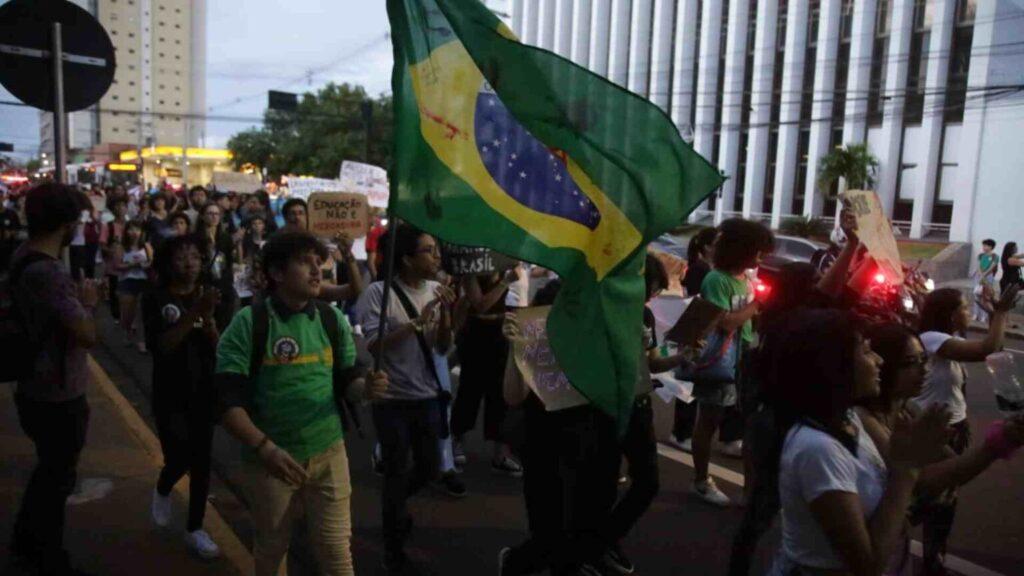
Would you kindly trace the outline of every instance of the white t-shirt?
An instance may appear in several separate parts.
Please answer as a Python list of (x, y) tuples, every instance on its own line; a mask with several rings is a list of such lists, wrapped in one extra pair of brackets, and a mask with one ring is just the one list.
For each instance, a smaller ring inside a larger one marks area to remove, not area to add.
[(886, 487), (887, 471), (884, 461), (855, 413), (851, 413), (851, 419), (857, 430), (857, 452), (856, 457), (834, 437), (808, 425), (797, 423), (787, 434), (780, 462), (779, 488), (782, 510), (783, 527), (782, 550), (788, 560), (803, 566), (827, 569), (845, 569), (845, 566), (810, 510), (810, 504), (826, 492), (836, 491), (857, 494), (867, 519), (874, 515)]
[[(383, 367), (389, 376), (390, 384), (382, 399), (389, 400), (418, 400), (438, 397), (438, 384), (425, 359), (417, 338), (409, 336), (387, 348), (383, 356)], [(383, 300), (383, 282), (374, 282), (368, 286), (359, 299), (356, 306), (356, 315), (369, 345), (378, 339), (380, 324), (379, 317)], [(435, 289), (440, 285), (433, 281), (425, 281), (418, 290), (406, 285), (396, 278), (394, 286), (403, 290), (419, 314), (427, 305), (435, 297)], [(411, 321), (394, 290), (391, 290), (387, 307), (388, 331), (394, 330)], [(429, 344), (434, 345), (435, 335), (429, 330), (423, 334)]]
[(920, 334), (923, 346), (929, 357), (926, 376), (921, 394), (913, 399), (914, 403), (923, 409), (933, 404), (948, 405), (951, 410), (951, 424), (965, 420), (967, 407), (964, 392), (966, 380), (966, 371), (960, 362), (940, 357), (938, 351), (946, 341), (951, 339), (962, 340), (962, 338), (941, 332), (932, 331)]
[(518, 279), (513, 283), (509, 285), (505, 300), (505, 306), (513, 308), (525, 307), (529, 305), (530, 279), (531, 267), (524, 263), (520, 263), (517, 268), (519, 275)]

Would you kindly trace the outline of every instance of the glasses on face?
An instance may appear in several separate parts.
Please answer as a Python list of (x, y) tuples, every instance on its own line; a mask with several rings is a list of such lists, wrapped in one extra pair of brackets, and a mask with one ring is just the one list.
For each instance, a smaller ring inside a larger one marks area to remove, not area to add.
[(924, 355), (917, 355), (919, 356), (905, 358), (900, 362), (899, 367), (902, 368), (922, 368), (926, 367), (928, 358)]
[(434, 246), (424, 247), (420, 248), (415, 251), (416, 254), (428, 254), (434, 256), (440, 256), (440, 251), (438, 245), (432, 245)]

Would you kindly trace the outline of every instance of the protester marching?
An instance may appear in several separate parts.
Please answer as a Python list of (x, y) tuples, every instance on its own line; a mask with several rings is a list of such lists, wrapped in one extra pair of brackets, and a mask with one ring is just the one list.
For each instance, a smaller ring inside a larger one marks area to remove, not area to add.
[[(388, 0), (394, 56), (394, 145), (386, 212), (364, 191), (343, 182), (231, 174), (260, 188), (242, 190), (214, 177), (201, 185), (81, 185), (49, 180), (5, 190), (0, 225), (0, 381), (12, 381), (18, 422), (37, 459), (19, 501), (9, 545), (14, 573), (47, 576), (84, 575), (65, 543), (65, 525), (90, 424), (90, 349), (101, 341), (100, 319), (116, 323), (118, 353), (149, 367), (150, 405), (163, 462), (139, 513), (190, 555), (212, 567), (224, 550), (208, 527), (217, 434), (240, 455), (239, 474), (256, 576), (288, 573), (290, 555), (308, 553), (318, 575), (431, 574), (429, 559), (413, 552), (426, 514), (412, 502), (430, 487), (445, 493), (432, 513), (472, 498), (499, 506), (488, 485), (466, 481), (481, 470), (515, 486), (522, 526), (501, 533), (486, 571), (467, 568), (458, 574), (597, 576), (656, 572), (633, 539), (648, 514), (665, 514), (665, 454), (693, 469), (685, 482), (670, 486), (727, 523), (729, 545), (718, 550), (732, 576), (748, 575), (759, 565), (767, 575), (893, 576), (949, 574), (948, 547), (967, 487), (1024, 446), (1024, 390), (1009, 377), (995, 400), (1004, 416), (972, 435), (967, 376), (972, 363), (997, 371), (1024, 276), (1016, 242), (983, 241), (971, 289), (935, 288), (894, 252), (893, 224), (851, 192), (838, 200), (832, 240), (808, 258), (767, 271), (766, 260), (779, 251), (780, 236), (757, 218), (718, 218), (715, 225), (683, 227), (690, 215), (724, 185), (723, 174), (681, 137), (676, 125), (657, 106), (550, 52), (517, 43), (494, 13), (475, 0)], [(352, 479), (363, 470), (379, 476), (371, 531), (353, 511), (368, 499)], [(665, 268), (662, 245), (683, 230), (689, 241), (678, 267)], [(187, 514), (175, 519), (174, 489), (188, 476)], [(677, 531), (708, 530), (672, 508)], [(740, 477), (741, 496), (718, 485), (723, 477)], [(714, 461), (716, 451), (735, 459), (728, 476)], [(372, 446), (368, 459), (349, 457), (362, 439)], [(379, 567), (360, 556), (358, 543), (380, 555)], [(490, 527), (487, 507), (475, 511), (478, 528)], [(757, 562), (766, 547), (774, 547), (771, 562)], [(683, 560), (670, 573), (689, 572)]]

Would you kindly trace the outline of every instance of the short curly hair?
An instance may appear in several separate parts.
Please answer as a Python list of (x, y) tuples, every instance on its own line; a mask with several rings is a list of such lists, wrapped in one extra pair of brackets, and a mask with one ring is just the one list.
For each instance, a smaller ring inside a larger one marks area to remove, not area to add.
[(770, 229), (761, 223), (737, 218), (724, 220), (718, 227), (719, 233), (714, 245), (713, 263), (716, 269), (728, 271), (749, 267), (759, 253), (770, 252), (774, 249), (774, 236)]
[(292, 259), (309, 252), (313, 252), (325, 261), (329, 255), (327, 248), (317, 237), (307, 231), (279, 231), (271, 236), (261, 251), (261, 267), (265, 272), (268, 285), (271, 290), (275, 288), (273, 279), (270, 274), (271, 269), (284, 270)]

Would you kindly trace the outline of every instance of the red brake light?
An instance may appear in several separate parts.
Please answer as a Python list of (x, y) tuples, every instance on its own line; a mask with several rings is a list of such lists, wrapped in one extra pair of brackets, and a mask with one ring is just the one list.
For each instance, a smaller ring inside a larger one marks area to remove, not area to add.
[(874, 276), (874, 280), (876, 284), (884, 284), (886, 281), (886, 277), (883, 273), (878, 273)]

